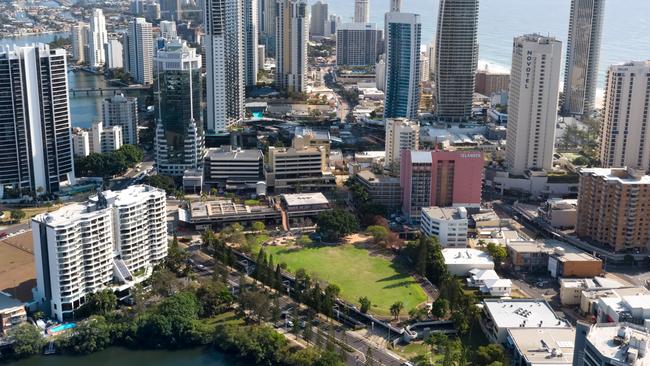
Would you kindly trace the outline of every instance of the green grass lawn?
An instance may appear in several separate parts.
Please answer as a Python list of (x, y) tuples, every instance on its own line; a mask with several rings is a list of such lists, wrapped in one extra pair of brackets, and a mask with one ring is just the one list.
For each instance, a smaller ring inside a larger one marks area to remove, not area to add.
[(380, 315), (390, 315), (389, 307), (396, 301), (401, 301), (405, 304), (401, 316), (406, 315), (409, 310), (426, 301), (427, 297), (423, 290), (409, 274), (406, 270), (386, 259), (375, 256), (371, 256), (367, 250), (358, 248), (352, 245), (344, 245), (335, 247), (293, 248), (289, 249), (281, 247), (265, 247), (267, 254), (273, 254), (275, 263), (286, 263), (290, 271), (294, 272), (300, 268), (304, 268), (309, 274), (329, 283), (338, 285), (341, 289), (341, 297), (347, 301), (358, 306), (358, 298), (365, 296), (371, 300), (372, 306), (371, 312)]
[(443, 359), (444, 355), (432, 353), (430, 346), (427, 345), (422, 342), (417, 343), (410, 343), (403, 346), (399, 345), (393, 350), (398, 354), (403, 357), (415, 363), (424, 362), (429, 362), (426, 364), (435, 364)]

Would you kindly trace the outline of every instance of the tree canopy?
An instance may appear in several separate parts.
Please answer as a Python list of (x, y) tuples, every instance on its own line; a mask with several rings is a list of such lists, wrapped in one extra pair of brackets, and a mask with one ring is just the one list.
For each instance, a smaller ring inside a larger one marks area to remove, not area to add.
[(359, 224), (356, 216), (345, 210), (341, 209), (334, 209), (334, 210), (321, 213), (318, 218), (318, 231), (325, 240), (336, 241), (344, 236), (355, 232), (359, 230)]

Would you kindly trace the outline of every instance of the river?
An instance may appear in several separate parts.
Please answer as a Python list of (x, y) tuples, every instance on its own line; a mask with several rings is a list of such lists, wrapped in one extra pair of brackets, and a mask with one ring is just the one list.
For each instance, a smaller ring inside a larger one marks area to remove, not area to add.
[(38, 356), (14, 362), (6, 363), (0, 362), (0, 365), (7, 366), (110, 366), (118, 365), (123, 366), (145, 366), (149, 365), (164, 366), (250, 366), (251, 364), (237, 360), (230, 356), (215, 351), (198, 348), (189, 350), (169, 351), (160, 350), (150, 351), (133, 351), (122, 348), (113, 347), (106, 350), (85, 356)]
[[(77, 96), (70, 95), (71, 122), (73, 127), (77, 127), (90, 128), (93, 121), (101, 118), (101, 102), (103, 97), (98, 95), (93, 95), (87, 96), (80, 92)], [(97, 75), (81, 71), (68, 73), (69, 88), (107, 87), (107, 82), (102, 75)], [(69, 33), (54, 33), (38, 35), (0, 39), (0, 46), (13, 44), (20, 45), (24, 45), (41, 42), (46, 43), (52, 42), (57, 37), (69, 37)]]

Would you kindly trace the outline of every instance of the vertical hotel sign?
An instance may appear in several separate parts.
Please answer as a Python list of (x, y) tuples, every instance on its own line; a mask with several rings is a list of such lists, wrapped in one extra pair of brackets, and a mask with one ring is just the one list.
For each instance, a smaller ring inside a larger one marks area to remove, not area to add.
[(525, 77), (525, 81), (524, 88), (527, 89), (529, 88), (530, 77), (532, 69), (533, 59), (533, 51), (531, 50), (527, 50), (526, 55), (526, 60)]

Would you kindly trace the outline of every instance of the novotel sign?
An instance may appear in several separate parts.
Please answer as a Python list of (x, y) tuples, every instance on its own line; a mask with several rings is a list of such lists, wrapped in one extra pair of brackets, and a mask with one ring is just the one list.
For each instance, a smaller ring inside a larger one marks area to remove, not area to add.
[(532, 50), (528, 50), (526, 56), (525, 80), (525, 89), (529, 89), (530, 75), (532, 70), (533, 58), (533, 52)]

